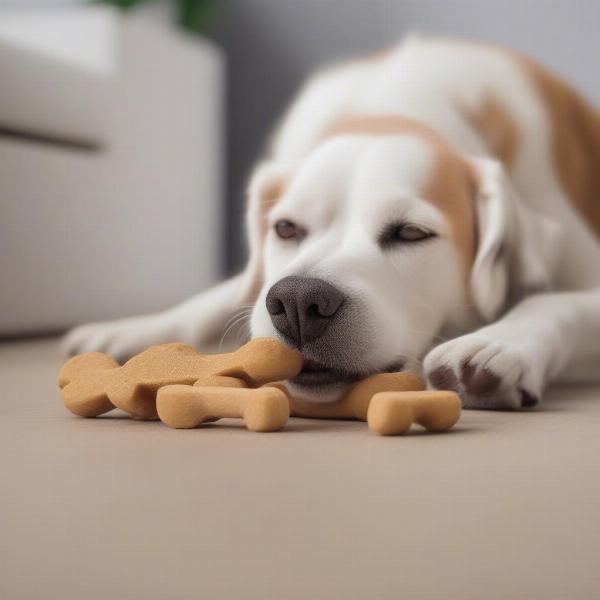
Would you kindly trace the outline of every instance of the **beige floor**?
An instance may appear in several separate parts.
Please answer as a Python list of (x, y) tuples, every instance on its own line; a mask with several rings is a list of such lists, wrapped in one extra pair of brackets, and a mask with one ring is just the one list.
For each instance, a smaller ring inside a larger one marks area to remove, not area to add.
[(118, 416), (89, 420), (73, 417), (62, 406), (54, 379), (61, 359), (55, 340), (0, 344), (0, 599), (174, 600), (185, 599), (455, 599), (591, 599), (600, 597), (600, 387), (552, 391), (542, 409), (526, 414), (467, 412), (453, 434), (381, 438), (370, 433), (364, 424), (293, 420), (284, 433), (251, 434), (232, 421), (192, 431), (173, 431), (158, 423), (135, 422)]

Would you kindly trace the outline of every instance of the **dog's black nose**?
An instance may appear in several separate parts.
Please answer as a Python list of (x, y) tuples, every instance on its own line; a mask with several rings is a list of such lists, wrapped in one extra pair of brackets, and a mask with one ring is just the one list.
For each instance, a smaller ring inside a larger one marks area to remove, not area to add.
[(344, 301), (344, 294), (332, 285), (320, 279), (291, 276), (282, 279), (272, 286), (266, 297), (266, 306), (275, 327), (285, 335), (293, 340), (300, 346), (317, 338), (323, 334)]

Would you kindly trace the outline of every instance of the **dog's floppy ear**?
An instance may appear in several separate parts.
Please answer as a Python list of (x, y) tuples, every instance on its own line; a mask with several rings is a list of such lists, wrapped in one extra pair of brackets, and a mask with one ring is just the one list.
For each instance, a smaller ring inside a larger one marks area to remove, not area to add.
[(248, 198), (246, 214), (246, 230), (248, 235), (249, 255), (248, 262), (243, 275), (244, 302), (254, 302), (262, 286), (263, 280), (263, 250), (264, 242), (268, 229), (268, 216), (270, 211), (284, 193), (287, 186), (293, 170), (293, 166), (287, 163), (269, 161), (261, 164), (256, 168), (249, 182), (247, 193)]
[(478, 246), (470, 278), (472, 297), (481, 316), (488, 321), (496, 317), (510, 298), (517, 298), (526, 293), (547, 289), (550, 285), (559, 254), (560, 240), (560, 228), (555, 222), (525, 206), (514, 190), (501, 164), (493, 159), (478, 158), (471, 161), (476, 171), (477, 187), (475, 206), (477, 216)]

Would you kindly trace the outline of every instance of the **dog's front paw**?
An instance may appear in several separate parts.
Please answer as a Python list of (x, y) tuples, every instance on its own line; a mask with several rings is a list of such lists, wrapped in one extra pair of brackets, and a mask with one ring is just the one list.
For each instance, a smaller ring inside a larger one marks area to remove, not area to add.
[(87, 324), (74, 328), (64, 337), (62, 345), (64, 353), (71, 355), (94, 351), (107, 353), (121, 362), (144, 350), (151, 345), (173, 341), (178, 341), (176, 329), (161, 316), (144, 316), (127, 319)]
[(542, 374), (535, 371), (537, 366), (528, 360), (524, 352), (515, 344), (497, 341), (473, 333), (442, 344), (431, 351), (425, 358), (424, 369), (431, 386), (438, 389), (451, 389), (459, 393), (462, 399), (464, 408), (479, 409), (501, 409), (510, 410), (533, 407), (539, 403), (542, 384)]

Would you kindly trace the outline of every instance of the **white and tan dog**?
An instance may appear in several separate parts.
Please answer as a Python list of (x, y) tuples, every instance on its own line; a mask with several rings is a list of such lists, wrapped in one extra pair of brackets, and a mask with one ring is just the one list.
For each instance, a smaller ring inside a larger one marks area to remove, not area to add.
[(508, 50), (467, 42), (412, 37), (382, 55), (327, 70), (310, 80), (284, 119), (267, 158), (257, 168), (250, 183), (247, 221), (251, 255), (244, 273), (162, 314), (80, 327), (69, 333), (65, 344), (70, 352), (101, 350), (123, 357), (159, 342), (182, 340), (204, 348), (218, 338), (228, 317), (251, 303), (251, 336), (276, 336), (302, 349), (307, 361), (301, 376), (288, 384), (293, 392), (311, 401), (332, 402), (348, 382), (372, 372), (423, 367), (432, 386), (460, 390), (466, 408), (518, 408), (536, 405), (547, 383), (558, 378), (583, 381), (600, 373), (600, 114), (572, 89), (528, 59)]

